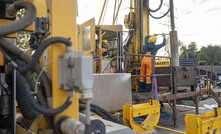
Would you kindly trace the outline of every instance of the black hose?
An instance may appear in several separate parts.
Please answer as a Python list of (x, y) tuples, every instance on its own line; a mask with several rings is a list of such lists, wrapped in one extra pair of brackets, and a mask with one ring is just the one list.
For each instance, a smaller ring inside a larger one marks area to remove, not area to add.
[(170, 12), (170, 7), (167, 12), (161, 16), (159, 17), (157, 17), (153, 16), (149, 11), (149, 15), (153, 18), (156, 19), (160, 19), (164, 17)]
[[(23, 82), (21, 80), (19, 75), (17, 75), (16, 80), (16, 99), (21, 112), (24, 117), (24, 118), (28, 119), (32, 120), (30, 119), (35, 119), (39, 114), (32, 106), (29, 102), (28, 95), (29, 93), (24, 90), (25, 87), (24, 86)], [(32, 98), (34, 97), (32, 96), (31, 96)]]
[[(39, 85), (38, 87), (37, 90), (38, 88), (37, 96), (40, 103), (42, 105), (45, 107), (47, 107), (47, 103), (42, 93), (42, 89)], [(5, 50), (0, 47), (0, 51), (4, 54), (4, 56), (9, 62), (13, 64), (15, 62), (21, 64), (21, 61), (19, 59), (15, 59), (15, 61), (12, 60), (11, 56), (8, 55), (9, 52), (5, 52)], [(30, 71), (29, 71), (24, 74), (26, 79), (28, 79), (30, 84), (33, 90), (35, 87), (35, 83), (32, 75)]]
[(129, 38), (126, 43), (126, 45), (125, 48), (126, 46), (125, 50), (128, 51), (129, 44), (130, 44), (133, 37), (133, 31), (132, 29), (129, 33)]
[[(12, 128), (12, 125), (11, 125), (13, 120), (12, 117), (7, 117), (7, 118), (4, 118), (0, 120), (0, 128), (2, 128), (2, 129), (6, 129), (6, 128)], [(1, 133), (1, 131), (0, 131), (0, 134), (4, 134), (4, 133)], [(1, 129), (0, 129), (1, 130)]]
[(36, 9), (34, 5), (30, 2), (26, 1), (20, 1), (13, 3), (14, 4), (10, 7), (9, 11), (9, 14), (11, 10), (11, 12), (14, 12), (10, 14), (14, 14), (14, 16), (16, 12), (21, 9), (24, 8), (27, 10), (27, 14), (23, 17), (20, 19), (16, 21), (13, 21), (13, 22), (1, 25), (0, 26), (0, 36), (4, 36), (10, 34), (20, 31), (24, 29), (33, 23), (34, 20), (36, 16)]
[(109, 120), (111, 120), (116, 123), (120, 124), (124, 124), (125, 123), (121, 122), (121, 120), (114, 116), (110, 113), (99, 106), (94, 104), (91, 104), (92, 107), (99, 111), (100, 111), (105, 115), (111, 119)]
[(17, 77), (19, 77), (22, 82), (23, 82), (24, 86), (25, 89), (23, 89), (27, 92), (27, 96), (28, 100), (34, 109), (40, 113), (47, 116), (53, 116), (58, 114), (62, 112), (67, 108), (68, 108), (71, 103), (72, 103), (71, 101), (71, 97), (68, 97), (66, 101), (63, 105), (56, 109), (48, 109), (41, 106), (36, 102), (29, 92), (31, 87), (30, 86), (28, 82), (25, 77), (21, 75), (17, 75)]
[(152, 15), (151, 11), (152, 12), (155, 12), (159, 10), (160, 10), (161, 6), (162, 8), (163, 0), (161, 0), (161, 2), (158, 8), (154, 10), (152, 10), (149, 6), (149, 0), (146, 2), (146, 7), (147, 5), (148, 12), (151, 17), (155, 19), (160, 19), (166, 16), (170, 11), (170, 6), (167, 12), (161, 16), (157, 17)]
[[(23, 61), (27, 62), (27, 63), (31, 61), (32, 59), (29, 55), (25, 53), (10, 42), (7, 40), (3, 38), (0, 38), (0, 45), (6, 52), (11, 54), (12, 55), (12, 59), (16, 60), (16, 58), (18, 58)], [(51, 82), (45, 72), (44, 71), (40, 77), (44, 86), (44, 89), (45, 87), (47, 97), (51, 97), (52, 95), (51, 86)], [(42, 70), (42, 69), (39, 64), (36, 64), (33, 69), (34, 69), (34, 71), (39, 75)]]
[(147, 0), (146, 3), (147, 6), (149, 11), (152, 12), (156, 12), (160, 10), (162, 6), (163, 2), (163, 0), (161, 0), (160, 4), (158, 8), (154, 10), (149, 7), (149, 0)]
[(39, 46), (35, 52), (32, 57), (33, 57), (31, 61), (27, 64), (23, 66), (19, 66), (18, 69), (20, 73), (23, 73), (33, 68), (39, 60), (40, 57), (45, 49), (49, 46), (55, 43), (62, 43), (66, 45), (67, 46), (71, 46), (72, 44), (72, 42), (68, 39), (61, 37), (54, 37), (50, 38), (45, 41)]
[[(119, 124), (124, 125), (124, 123), (118, 118), (114, 116), (110, 113), (99, 106), (91, 103), (91, 111), (95, 113), (104, 119), (106, 119), (106, 120), (114, 122)], [(80, 109), (85, 109), (85, 104), (82, 102), (80, 102)]]

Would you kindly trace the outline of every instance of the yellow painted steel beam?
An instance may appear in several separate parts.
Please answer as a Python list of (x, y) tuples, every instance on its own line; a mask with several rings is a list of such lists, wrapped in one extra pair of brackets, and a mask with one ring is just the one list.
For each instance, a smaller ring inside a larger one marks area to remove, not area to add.
[(100, 16), (98, 23), (99, 26), (100, 24), (100, 22), (103, 15), (103, 13), (106, 3), (107, 0), (105, 0), (103, 6)]
[(122, 0), (121, 0), (118, 6), (117, 12), (114, 19), (113, 24), (114, 25), (116, 21), (118, 15), (122, 2)]
[[(75, 51), (77, 48), (77, 25), (76, 21), (77, 11), (77, 1), (75, 0), (62, 1), (60, 0), (49, 0), (51, 1), (47, 1), (47, 4), (51, 6), (49, 7), (48, 7), (50, 11), (50, 21), (51, 25), (50, 29), (51, 35), (49, 36), (54, 37), (60, 36), (62, 37), (69, 38), (72, 42)], [(58, 80), (58, 65), (58, 56), (65, 53), (65, 47), (64, 45), (60, 43), (56, 43), (50, 47), (48, 53), (48, 57), (51, 62), (51, 64), (48, 69), (49, 69), (49, 73), (52, 79), (52, 99), (53, 107), (54, 109), (59, 107), (67, 100), (66, 91), (59, 89)], [(77, 121), (79, 118), (79, 114), (78, 116), (79, 110), (79, 97), (78, 93), (75, 93), (74, 97), (72, 99), (72, 104), (63, 112), (55, 117), (55, 123), (57, 122), (60, 117), (65, 116), (76, 119)]]
[(181, 134), (185, 134), (187, 133), (175, 130), (168, 128), (159, 126), (155, 126), (155, 128), (158, 128), (166, 130), (177, 133)]
[(37, 10), (37, 17), (47, 17), (48, 15), (47, 9), (47, 5), (45, 0), (34, 0), (34, 4)]
[(150, 26), (149, 21), (149, 15), (148, 10), (146, 6), (146, 4), (141, 5), (143, 6), (143, 12), (142, 10), (143, 14), (143, 44), (142, 42), (143, 46), (145, 44), (144, 40), (145, 42), (144, 38), (149, 35), (150, 35), (150, 29), (149, 24)]

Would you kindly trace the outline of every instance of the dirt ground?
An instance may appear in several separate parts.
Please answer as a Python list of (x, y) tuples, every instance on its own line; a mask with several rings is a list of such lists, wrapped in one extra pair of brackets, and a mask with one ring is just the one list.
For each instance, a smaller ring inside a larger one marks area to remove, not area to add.
[[(173, 124), (173, 121), (169, 121), (161, 123), (158, 123), (158, 127), (159, 126), (165, 127), (180, 131), (185, 132), (185, 115), (188, 114), (195, 114), (195, 107), (193, 105), (194, 103), (190, 101), (183, 101), (182, 104), (177, 104), (177, 119), (175, 127)], [(200, 105), (199, 114), (201, 114), (213, 111), (212, 110), (212, 106), (216, 105), (216, 102), (212, 99), (214, 98), (210, 98), (206, 100), (200, 102), (199, 107)], [(163, 103), (164, 105), (163, 112), (171, 112), (172, 114), (172, 110), (168, 103)], [(170, 131), (159, 129), (157, 129), (158, 134), (178, 134)], [(182, 105), (185, 104), (187, 105)]]

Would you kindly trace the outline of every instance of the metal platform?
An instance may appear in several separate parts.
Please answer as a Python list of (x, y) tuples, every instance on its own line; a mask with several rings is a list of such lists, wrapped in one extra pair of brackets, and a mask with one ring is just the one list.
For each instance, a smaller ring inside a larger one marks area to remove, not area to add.
[[(195, 103), (196, 109), (196, 115), (200, 114), (199, 113), (199, 101), (200, 101), (202, 96), (204, 95), (208, 95), (209, 93), (208, 89), (201, 89), (201, 93), (199, 90), (188, 92), (186, 92), (174, 94), (170, 92), (167, 92), (162, 94), (158, 94), (158, 100), (161, 101), (165, 101), (169, 104), (173, 111), (173, 117), (174, 125), (176, 125), (176, 118), (177, 120), (176, 113), (176, 100), (178, 99), (187, 98), (191, 98), (194, 103)], [(135, 104), (140, 103), (144, 103), (149, 101), (153, 96), (153, 94), (151, 93), (144, 93), (138, 92), (134, 92), (132, 93), (133, 103)]]

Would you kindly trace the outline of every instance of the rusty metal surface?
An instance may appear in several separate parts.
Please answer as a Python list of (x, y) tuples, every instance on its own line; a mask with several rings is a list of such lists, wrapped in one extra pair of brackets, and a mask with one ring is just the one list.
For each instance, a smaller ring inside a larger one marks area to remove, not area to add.
[[(170, 87), (171, 83), (171, 78), (169, 75), (167, 76), (163, 76), (155, 78), (157, 79), (157, 86), (160, 87)], [(155, 74), (169, 74), (171, 73), (171, 68), (169, 67), (158, 67), (156, 68), (155, 69)]]
[(180, 67), (173, 67), (174, 80), (175, 78), (176, 80), (176, 85), (179, 86), (189, 86), (196, 85), (196, 68), (193, 66), (188, 66), (184, 67), (178, 66)]
[[(199, 91), (189, 92), (183, 93), (173, 94), (169, 93), (171, 94), (162, 94), (158, 95), (158, 97), (159, 101), (163, 101), (177, 99), (186, 98), (194, 96), (197, 96), (208, 95), (208, 90), (206, 89), (202, 89), (200, 93)], [(150, 93), (145, 93), (133, 92), (132, 96), (133, 100), (141, 102), (145, 102), (150, 99), (150, 95), (151, 97)]]
[[(199, 106), (198, 104), (200, 99), (198, 98), (201, 97), (203, 95), (208, 95), (208, 91), (207, 89), (203, 89), (200, 91), (196, 91), (183, 93), (175, 94), (169, 93), (171, 94), (161, 94), (159, 95), (158, 93), (158, 100), (161, 101), (167, 101), (171, 107), (173, 111), (174, 125), (176, 124), (176, 100), (179, 99), (184, 98), (195, 97), (196, 109), (196, 114), (198, 114), (199, 110)], [(135, 104), (139, 103), (143, 103), (147, 102), (151, 97), (152, 99), (152, 95), (149, 93), (143, 93), (133, 92), (132, 96), (133, 100), (134, 105)], [(172, 103), (170, 102), (171, 100), (172, 102)]]
[[(211, 88), (212, 74), (212, 73), (210, 75), (210, 77), (209, 86), (206, 87), (209, 87), (209, 91), (210, 93), (213, 97), (217, 103), (219, 108), (220, 106), (221, 108), (221, 101), (217, 95), (215, 94)], [(211, 73), (212, 71), (213, 73), (213, 67), (214, 63), (212, 63), (211, 68)]]
[[(173, 77), (174, 78), (173, 85), (178, 87), (181, 86), (195, 86), (196, 84), (196, 68), (193, 66), (184, 66), (186, 67), (180, 66), (174, 66), (176, 67), (172, 67), (172, 71)], [(170, 87), (171, 77), (169, 76), (160, 76), (162, 77), (157, 77), (157, 83), (158, 87)], [(171, 71), (170, 67), (157, 67), (155, 73), (158, 74), (170, 74), (171, 72)]]

